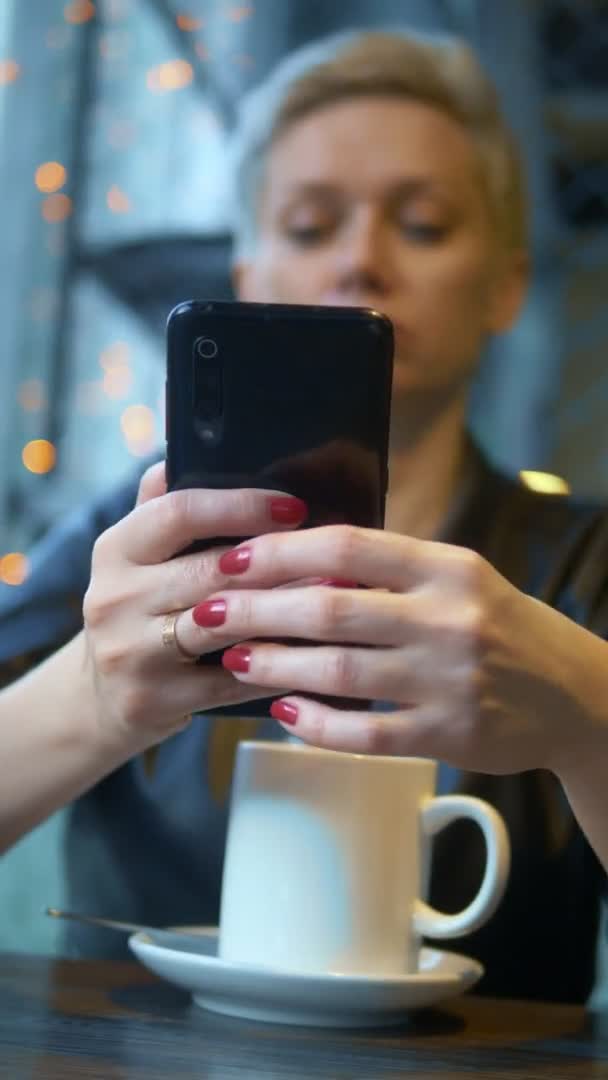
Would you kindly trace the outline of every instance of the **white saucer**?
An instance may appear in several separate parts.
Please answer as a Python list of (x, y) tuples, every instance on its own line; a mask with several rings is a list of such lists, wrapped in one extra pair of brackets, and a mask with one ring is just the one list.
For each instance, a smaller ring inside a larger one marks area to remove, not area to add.
[(129, 938), (129, 946), (140, 961), (157, 975), (192, 993), (195, 1003), (211, 1011), (238, 1017), (269, 1022), (329, 1027), (383, 1026), (402, 1023), (407, 1011), (436, 1004), (465, 991), (475, 984), (483, 974), (483, 966), (475, 960), (458, 954), (427, 948), (421, 950), (420, 967), (418, 973), (400, 976), (372, 977), (341, 974), (323, 975), (295, 974), (220, 960), (217, 955), (217, 927), (189, 928), (189, 932), (200, 934), (201, 949), (193, 952), (191, 942), (180, 943), (176, 935), (175, 948), (155, 943), (150, 933), (136, 933)]

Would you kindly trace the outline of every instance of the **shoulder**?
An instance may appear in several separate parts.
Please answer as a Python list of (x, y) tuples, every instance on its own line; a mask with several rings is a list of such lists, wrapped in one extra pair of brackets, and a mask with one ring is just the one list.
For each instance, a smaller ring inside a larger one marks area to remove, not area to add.
[(524, 474), (510, 476), (484, 461), (482, 468), (480, 491), (491, 490), (494, 509), (487, 535), (487, 550), (483, 552), (498, 570), (524, 591), (550, 604), (584, 625), (606, 636), (608, 632), (608, 507), (598, 500), (577, 497), (566, 492), (536, 491)]

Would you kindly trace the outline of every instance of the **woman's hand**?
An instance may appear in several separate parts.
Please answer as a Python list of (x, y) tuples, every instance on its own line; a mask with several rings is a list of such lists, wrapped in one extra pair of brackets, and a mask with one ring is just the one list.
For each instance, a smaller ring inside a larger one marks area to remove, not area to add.
[[(220, 560), (226, 587), (195, 609), (194, 618), (200, 625), (199, 647), (225, 647), (231, 639), (242, 644), (225, 652), (223, 663), (240, 683), (273, 689), (285, 686), (305, 694), (326, 694), (393, 702), (393, 712), (340, 711), (298, 695), (274, 703), (272, 714), (303, 740), (332, 749), (369, 753), (433, 756), (472, 770), (504, 774), (542, 766), (558, 770), (565, 760), (592, 744), (598, 730), (586, 698), (597, 668), (596, 647), (602, 649), (604, 671), (608, 658), (605, 644), (555, 611), (515, 589), (482, 558), (463, 548), (346, 526), (329, 527), (262, 536), (235, 549)], [(292, 580), (319, 576), (329, 579), (350, 579), (368, 588), (314, 587), (284, 591), (273, 587)], [(293, 646), (271, 642), (292, 637), (325, 643)]]
[[(178, 555), (194, 541), (226, 536), (252, 535), (293, 527), (303, 521), (307, 509), (300, 500), (272, 491), (236, 490), (228, 491), (190, 490), (166, 494), (163, 464), (153, 466), (142, 479), (137, 508), (100, 537), (94, 548), (90, 586), (84, 600), (85, 636), (97, 702), (98, 721), (125, 742), (133, 754), (185, 726), (193, 712), (261, 697), (268, 693), (252, 685), (240, 685), (219, 664), (207, 667), (186, 662), (215, 649), (211, 634), (202, 638), (188, 609), (226, 582), (218, 567), (218, 550)], [(167, 635), (167, 616), (178, 612), (171, 634)]]

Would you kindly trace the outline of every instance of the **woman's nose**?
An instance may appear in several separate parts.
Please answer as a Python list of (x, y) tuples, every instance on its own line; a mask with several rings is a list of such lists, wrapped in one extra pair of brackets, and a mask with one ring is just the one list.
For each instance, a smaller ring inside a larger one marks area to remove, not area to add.
[(385, 226), (375, 216), (368, 214), (350, 223), (341, 236), (338, 243), (335, 256), (335, 267), (338, 287), (347, 290), (355, 290), (383, 294), (389, 287), (390, 255)]

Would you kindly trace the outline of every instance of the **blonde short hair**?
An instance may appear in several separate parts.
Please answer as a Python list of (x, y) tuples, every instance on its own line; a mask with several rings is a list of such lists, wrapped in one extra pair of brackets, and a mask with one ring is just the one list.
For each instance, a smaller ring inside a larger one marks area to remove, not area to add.
[(349, 98), (388, 95), (431, 104), (445, 111), (467, 130), (477, 150), (482, 184), (499, 241), (510, 249), (523, 248), (527, 242), (527, 208), (523, 169), (514, 139), (501, 112), (496, 91), (470, 47), (457, 38), (397, 31), (340, 33), (301, 48), (284, 59), (266, 79), (242, 99), (231, 149), (234, 207), (233, 223), (236, 255), (248, 254), (255, 245), (258, 205), (268, 152), (277, 138), (296, 121), (326, 105)]

